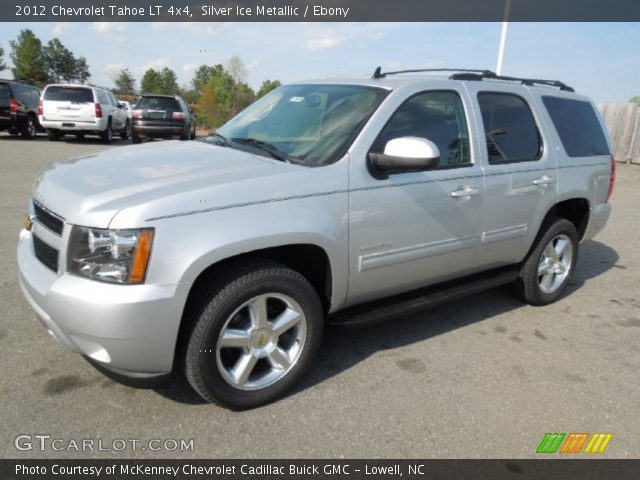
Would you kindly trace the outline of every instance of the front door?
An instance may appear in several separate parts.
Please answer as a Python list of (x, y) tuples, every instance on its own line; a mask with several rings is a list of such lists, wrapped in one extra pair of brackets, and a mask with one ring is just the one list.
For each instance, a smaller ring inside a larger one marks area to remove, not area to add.
[(419, 137), (428, 139), (437, 145), (440, 151), (439, 167), (429, 171), (394, 174), (383, 180), (362, 172), (366, 158), (351, 158), (352, 172), (350, 190), (350, 275), (348, 305), (421, 287), (461, 275), (471, 270), (480, 241), (481, 221), (484, 202), (484, 185), (482, 168), (474, 160), (471, 151), (468, 117), (466, 113), (464, 91), (449, 89), (425, 91), (412, 96), (395, 111), (369, 150), (380, 154), (389, 140), (402, 137)]

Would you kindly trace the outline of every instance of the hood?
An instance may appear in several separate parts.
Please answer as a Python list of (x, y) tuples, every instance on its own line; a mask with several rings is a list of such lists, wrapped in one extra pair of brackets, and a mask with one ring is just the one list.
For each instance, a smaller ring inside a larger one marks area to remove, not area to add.
[[(33, 197), (49, 209), (65, 218), (68, 223), (98, 227), (107, 227), (117, 212), (132, 206), (162, 204), (161, 208), (146, 210), (158, 215), (168, 215), (197, 207), (204, 199), (208, 207), (246, 200), (248, 195), (253, 202), (275, 197), (274, 188), (259, 188), (266, 185), (274, 185), (274, 177), (286, 176), (314, 169), (289, 164), (258, 155), (197, 141), (164, 141), (128, 147), (114, 148), (101, 152), (84, 155), (60, 162), (52, 163), (41, 172), (36, 181)], [(243, 196), (237, 194), (239, 183), (249, 183)], [(212, 195), (216, 187), (225, 186), (223, 195)]]

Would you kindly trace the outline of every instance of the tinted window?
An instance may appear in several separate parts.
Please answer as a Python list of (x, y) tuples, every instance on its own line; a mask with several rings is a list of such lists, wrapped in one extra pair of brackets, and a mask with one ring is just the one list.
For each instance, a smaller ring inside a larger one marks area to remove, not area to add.
[(460, 98), (456, 92), (426, 92), (412, 97), (399, 107), (385, 126), (372, 148), (374, 152), (383, 152), (388, 141), (406, 136), (425, 138), (436, 144), (440, 151), (439, 167), (444, 168), (454, 166), (471, 165), (469, 141), (465, 112)]
[(72, 87), (50, 86), (45, 91), (44, 96), (44, 100), (57, 101), (66, 101), (78, 103), (92, 103), (94, 102), (92, 89), (80, 87)]
[(549, 113), (566, 152), (569, 157), (582, 157), (604, 155), (611, 155), (603, 130), (592, 105), (588, 102), (548, 96), (542, 96), (543, 102)]
[(169, 97), (141, 97), (137, 104), (137, 108), (145, 110), (157, 110), (176, 111), (180, 111), (180, 106), (177, 101), (173, 98)]
[(3, 106), (7, 106), (9, 105), (9, 101), (11, 97), (11, 91), (9, 85), (5, 83), (0, 83), (0, 105)]
[(499, 163), (535, 160), (539, 158), (541, 151), (541, 142), (538, 130), (532, 113), (525, 100), (518, 96), (512, 94), (483, 92), (478, 94), (478, 99), (484, 126), (488, 157), (490, 163)]

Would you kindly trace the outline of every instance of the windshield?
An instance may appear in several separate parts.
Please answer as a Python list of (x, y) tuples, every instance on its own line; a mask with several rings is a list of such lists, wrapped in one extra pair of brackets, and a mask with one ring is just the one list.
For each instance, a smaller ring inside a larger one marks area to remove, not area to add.
[(259, 142), (277, 151), (292, 162), (309, 166), (325, 165), (337, 161), (346, 151), (360, 130), (387, 94), (386, 90), (372, 87), (339, 85), (287, 85), (279, 88), (257, 101), (220, 128), (217, 132), (229, 141), (247, 144), (249, 140), (254, 145)]

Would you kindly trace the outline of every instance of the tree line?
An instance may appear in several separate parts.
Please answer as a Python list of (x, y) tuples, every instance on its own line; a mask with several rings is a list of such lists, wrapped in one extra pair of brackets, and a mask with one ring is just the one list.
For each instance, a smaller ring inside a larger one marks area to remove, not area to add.
[(131, 71), (126, 68), (121, 70), (114, 78), (114, 92), (119, 95), (134, 96), (140, 94), (150, 94), (181, 95), (188, 103), (196, 105), (196, 110), (200, 126), (211, 127), (219, 126), (259, 98), (281, 85), (278, 80), (265, 80), (256, 92), (246, 82), (247, 70), (239, 56), (233, 56), (226, 64), (202, 65), (197, 68), (189, 85), (180, 87), (177, 81), (177, 75), (171, 68), (165, 67), (161, 69), (148, 68), (140, 80), (140, 87), (136, 88), (136, 80)]
[[(13, 65), (11, 69), (13, 76), (16, 80), (29, 81), (41, 87), (49, 83), (70, 82), (78, 82), (84, 84), (91, 76), (86, 58), (82, 56), (76, 57), (58, 38), (54, 38), (45, 44), (28, 28), (20, 31), (16, 40), (10, 41), (10, 51), (9, 56)], [(0, 71), (8, 68), (4, 60), (4, 50), (0, 45)]]

